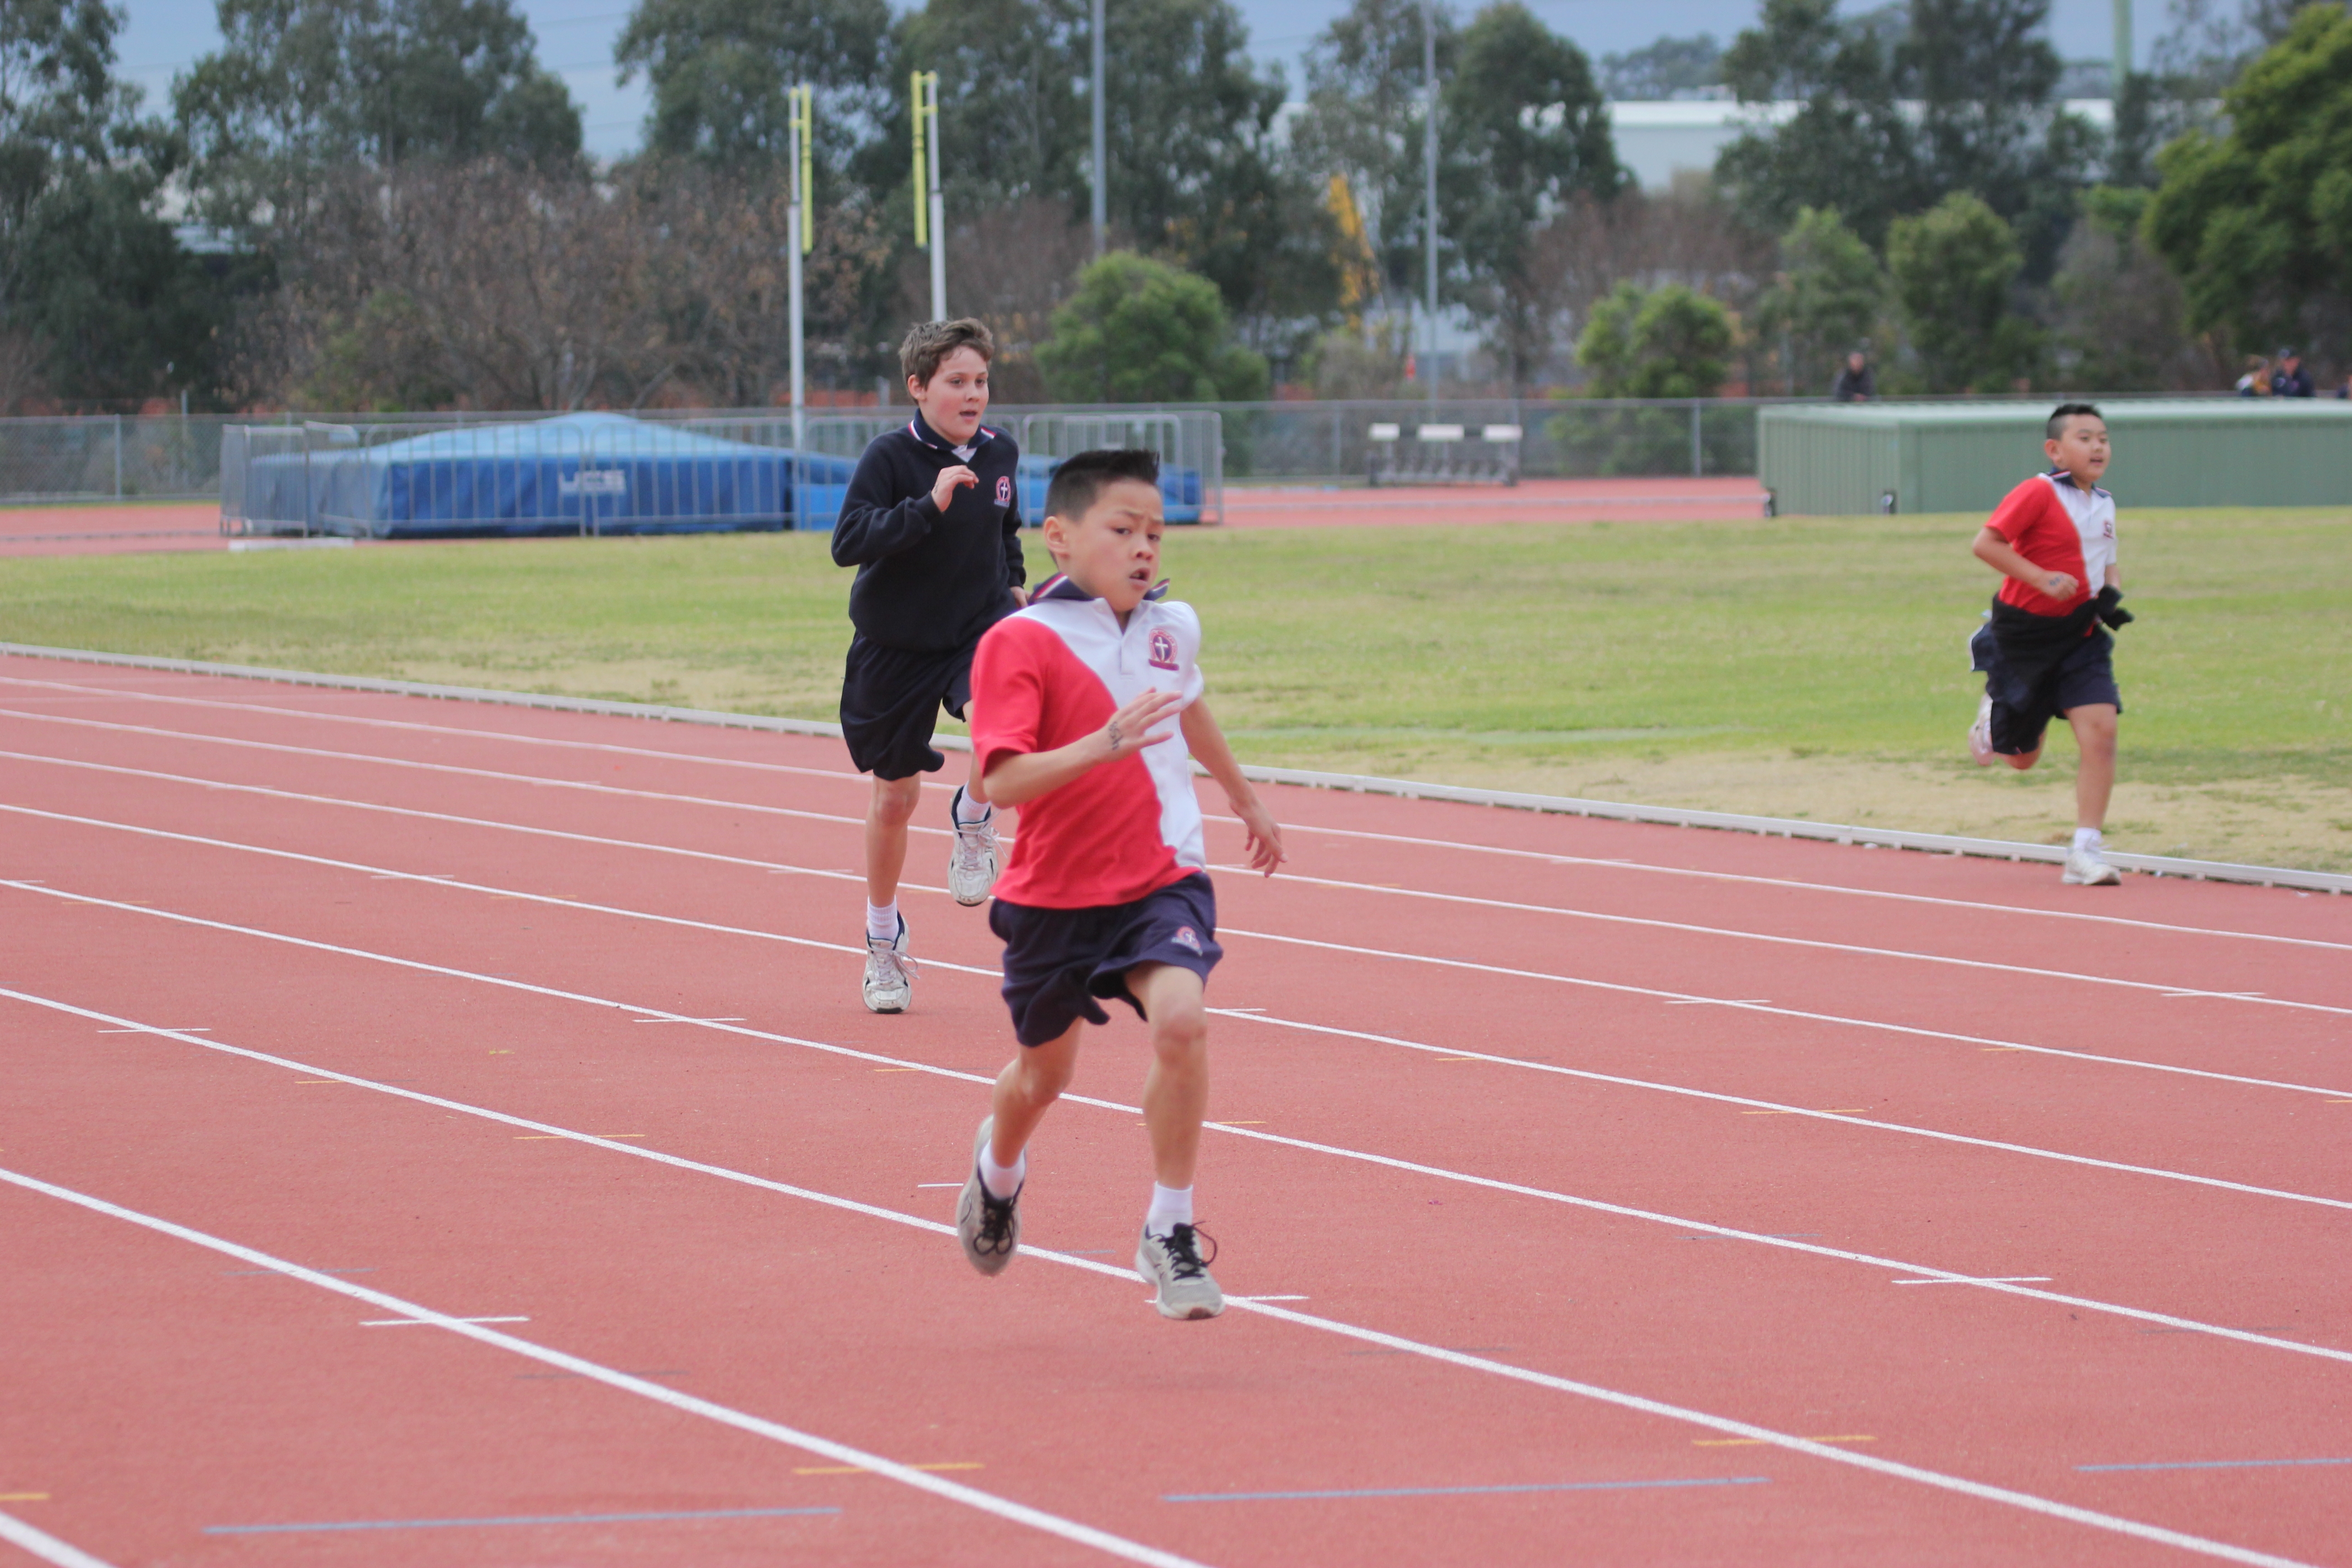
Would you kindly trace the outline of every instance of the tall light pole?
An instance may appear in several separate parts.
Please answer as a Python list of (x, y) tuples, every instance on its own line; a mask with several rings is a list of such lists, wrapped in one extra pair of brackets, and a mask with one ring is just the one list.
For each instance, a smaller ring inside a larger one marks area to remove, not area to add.
[(1105, 8), (1107, 0), (1092, 0), (1090, 100), (1092, 150), (1091, 219), (1094, 255), (1097, 259), (1105, 254), (1107, 239), (1107, 173)]
[(803, 84), (789, 90), (790, 182), (787, 217), (790, 369), (790, 388), (794, 448), (799, 450), (804, 443), (806, 405), (803, 257), (813, 247), (813, 87)]
[(1435, 71), (1433, 0), (1423, 0), (1425, 109), (1424, 118), (1425, 229), (1425, 313), (1428, 319), (1428, 394), (1433, 402), (1435, 398), (1438, 321), (1438, 228), (1437, 193), (1438, 143), (1438, 89)]
[(946, 319), (943, 200), (940, 184), (938, 72), (912, 72), (913, 142), (916, 241), (919, 247), (929, 242), (932, 320)]
[(2112, 79), (2114, 95), (2118, 100), (2122, 97), (2133, 67), (2133, 14), (2132, 0), (2112, 0), (2113, 52)]

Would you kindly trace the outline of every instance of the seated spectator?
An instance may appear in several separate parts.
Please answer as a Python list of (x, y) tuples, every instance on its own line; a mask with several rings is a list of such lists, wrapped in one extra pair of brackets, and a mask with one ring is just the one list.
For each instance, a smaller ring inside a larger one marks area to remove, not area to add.
[(2271, 366), (2267, 358), (2258, 355), (2249, 355), (2244, 371), (2235, 383), (2235, 392), (2242, 396), (2265, 396), (2271, 395)]
[(2277, 356), (2278, 368), (2273, 374), (2271, 387), (2273, 395), (2279, 396), (2310, 398), (2315, 395), (2315, 390), (2310, 375), (2303, 367), (2298, 351), (2292, 347), (2282, 349)]
[(1864, 352), (1857, 350), (1849, 353), (1845, 364), (1834, 381), (1831, 395), (1833, 400), (1843, 402), (1870, 401), (1875, 397), (1874, 377)]
[(2343, 381), (2333, 393), (2333, 396), (2338, 399), (2352, 400), (2352, 373), (2347, 373)]

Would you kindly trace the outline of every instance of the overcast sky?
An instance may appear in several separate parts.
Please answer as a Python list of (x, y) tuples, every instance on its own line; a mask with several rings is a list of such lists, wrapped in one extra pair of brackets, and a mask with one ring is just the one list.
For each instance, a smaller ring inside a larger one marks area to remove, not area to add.
[[(617, 86), (611, 58), (612, 43), (631, 11), (627, 0), (518, 0), (535, 29), (540, 59), (562, 76), (583, 109), (587, 148), (600, 157), (625, 153), (636, 146), (646, 100), (642, 78), (627, 88)], [(1638, 47), (1663, 35), (1684, 36), (1707, 30), (1725, 42), (1753, 20), (1759, 8), (1753, 0), (1652, 0), (1632, 6), (1620, 0), (1527, 0), (1538, 16), (1595, 57)], [(205, 0), (124, 0), (130, 21), (119, 42), (122, 74), (147, 89), (150, 108), (163, 109), (173, 74), (218, 44), (213, 6)], [(1297, 60), (1321, 27), (1348, 8), (1348, 0), (1236, 0), (1250, 29), (1253, 50), (1261, 60), (1284, 62), (1297, 83)], [(2053, 0), (2053, 40), (2068, 58), (2105, 58), (2109, 51), (2110, 0)], [(2140, 60), (2164, 19), (2159, 0), (2137, 0), (2136, 33)], [(1849, 0), (1850, 8), (1864, 9), (1864, 0)], [(1457, 0), (1457, 13), (1475, 9)]]

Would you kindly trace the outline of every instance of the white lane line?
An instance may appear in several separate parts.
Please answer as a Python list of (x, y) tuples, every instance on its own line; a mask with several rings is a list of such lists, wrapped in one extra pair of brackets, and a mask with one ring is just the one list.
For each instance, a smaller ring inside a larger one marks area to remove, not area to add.
[[(864, 819), (693, 795), (364, 753), (0, 708), (3, 717), (289, 754), (373, 763), (380, 765), (725, 809), (737, 808), (758, 813), (862, 826)], [(1295, 874), (1291, 880), (1345, 890), (1391, 894), (1475, 907), (1492, 908), (1870, 956), (2177, 994), (2177, 985), (1814, 940), (1448, 893), (1327, 879)], [(2352, 1016), (2352, 1007), (2210, 991), (2199, 994), (2298, 1010)]]
[(1100, 1551), (1111, 1556), (1160, 1568), (1202, 1568), (1193, 1561), (764, 1417), (754, 1415), (509, 1333), (478, 1321), (446, 1315), (407, 1300), (316, 1271), (229, 1240), (14, 1171), (0, 1168), (0, 1181), (247, 1262), (363, 1303), (638, 1396), (841, 1464), (852, 1465), (966, 1507)]
[[(2322, 1096), (2343, 1095), (2342, 1090), (2165, 1063), (1775, 1006), (1766, 1002), (1690, 994), (1561, 975), (1538, 974), (1539, 978), (1663, 999), (1670, 1005), (1721, 1005), (1776, 1016), (1935, 1039)], [(4, 812), (363, 872), (382, 879), (407, 879), (527, 900), (748, 936), (863, 957), (863, 948), (474, 884), (439, 874), (407, 873), (272, 847), (0, 803)], [(189, 784), (635, 850), (863, 884), (863, 873), (824, 870), (632, 840), (600, 837), (497, 821), (239, 784), (214, 784), (201, 779), (63, 759), (36, 757), (29, 759)], [(998, 971), (925, 958), (926, 965), (1002, 979)], [(905, 880), (901, 889), (946, 896), (946, 889)], [(24, 755), (0, 751), (0, 758)]]
[[(2110, 975), (2063, 971), (1908, 950), (1897, 950), (1534, 903), (1320, 878), (1286, 870), (1282, 875), (1287, 883), (1581, 920), (1864, 956), (1899, 960), (2156, 993), (2166, 998), (2195, 997), (2244, 1002), (2351, 1016), (2352, 1007), (2273, 997), (2259, 992), (2184, 989), (2176, 984), (2137, 981)], [(1246, 867), (1220, 866), (1212, 869), (1236, 875), (1249, 874)]]
[(530, 1321), (528, 1316), (484, 1316), (444, 1318), (436, 1315), (428, 1317), (412, 1316), (398, 1318), (362, 1321), (359, 1326), (371, 1327), (397, 1326), (436, 1326), (445, 1322), (491, 1323), (526, 1322)]
[[(2352, 1364), (2352, 1350), (2338, 1350), (2101, 1300), (1990, 1281), (1972, 1274), (1831, 1247), (1805, 1238), (1812, 1233), (1759, 1233), (1263, 1131), (1210, 1123), (1222, 1132), (1273, 1145), (1623, 1218), (1675, 1227), (1684, 1240), (1708, 1237), (1748, 1242), (1806, 1256), (1856, 1264), (1905, 1276), (1943, 1278), (2027, 1300)], [(634, 1144), (584, 1134), (393, 1083), (345, 1074), (257, 1049), (188, 1035), (173, 1037), (188, 1045), (277, 1068), (310, 1073), (460, 1115), (473, 1116), (550, 1137), (570, 1138), (666, 1165), (782, 1192), (800, 1191), (758, 1177)], [(852, 1047), (730, 1025), (722, 1032), (867, 1062), (893, 1063), (906, 1070), (972, 1085), (993, 1084), (994, 1077), (896, 1058)], [(623, 1005), (537, 985), (348, 949), (325, 949), (402, 967), (495, 984), (530, 994), (610, 1007)], [(89, 1020), (115, 1021), (106, 1013), (0, 985), (0, 996)], [(1140, 1107), (1066, 1092), (1063, 1100), (1128, 1116), (1140, 1115)], [(324, 949), (326, 944), (289, 938), (296, 945)]]
[[(159, 1032), (185, 1033), (209, 1033), (209, 1026), (169, 1026)], [(138, 1028), (105, 1028), (96, 1031), (100, 1034), (158, 1032), (160, 1031), (142, 1027)]]
[[(1767, 876), (1715, 871), (1612, 858), (1585, 857), (1414, 836), (1348, 829), (1305, 823), (1285, 823), (1284, 831), (1440, 849), (1562, 866), (1610, 869), (1874, 899), (1990, 913), (2005, 918), (2019, 916), (2067, 921), (2192, 936), (2250, 941), (2352, 952), (2352, 943), (2263, 932), (2191, 926), (2119, 916), (1912, 893)], [(1212, 825), (1225, 826), (1227, 818), (1209, 816)]]
[[(2118, 916), (1911, 893), (1792, 879), (1714, 871), (1615, 858), (1584, 857), (1417, 836), (1355, 830), (1300, 822), (1286, 824), (1286, 831), (1536, 861), (1553, 865), (1588, 867), (1875, 899), (2011, 916), (2025, 916), (2189, 935), (2268, 942), (2352, 952), (2352, 943), (2277, 934), (2190, 926)], [(318, 712), (314, 710), (175, 696), (126, 689), (0, 677), (0, 684), (35, 686), (183, 705), (219, 708), (554, 747), (583, 749), (857, 782), (863, 776), (851, 773), (528, 735), (520, 733)], [(1212, 826), (1228, 826), (1227, 818), (1211, 816)], [(926, 783), (925, 788), (952, 790), (951, 784)]]
[[(842, 1463), (854, 1465), (1131, 1561), (1192, 1568), (1184, 1559), (901, 1465), (490, 1328), (446, 1318), (404, 1300), (301, 1268), (247, 1247), (18, 1173), (0, 1168), (0, 1180), (234, 1257), (373, 1305), (425, 1319), (452, 1332)], [(2306, 1564), (2229, 1543), (1871, 1455), (1682, 1405), (1505, 1363), (1261, 1300), (1231, 1299), (1231, 1307), (1291, 1324), (1769, 1446), (1970, 1498), (2260, 1568), (2311, 1568)], [(952, 1226), (813, 1190), (761, 1184), (811, 1201), (948, 1237)], [(1129, 1270), (1043, 1249), (1027, 1248), (1031, 1256), (1132, 1285), (1137, 1278)]]
[[(0, 677), (0, 685), (68, 690), (89, 695), (259, 714), (390, 730), (702, 764), (831, 780), (852, 784), (864, 784), (864, 776), (852, 771), (759, 762), (603, 742), (598, 742), (322, 711), (299, 708), (167, 695), (126, 688), (96, 687), (61, 681)], [(955, 784), (926, 782), (925, 788), (951, 792)]]
[(2036, 1283), (2050, 1282), (2053, 1277), (1983, 1277), (1976, 1279), (1958, 1279), (1941, 1278), (1912, 1279), (1900, 1279), (1890, 1281), (1895, 1286), (2004, 1283)]
[(18, 1547), (31, 1555), (61, 1568), (111, 1568), (104, 1561), (5, 1512), (0, 1512), (0, 1539)]
[[(2123, 1173), (2137, 1174), (2246, 1194), (2352, 1210), (2352, 1201), (2273, 1188), (2210, 1176), (2131, 1163), (1864, 1117), (1853, 1111), (1789, 1105), (1725, 1093), (1584, 1070), (1483, 1053), (1449, 1052), (1439, 1060), (1485, 1061), (1746, 1107), (1756, 1112), (1801, 1116), (1955, 1144), (2024, 1155)], [(578, 902), (544, 895), (511, 894), (510, 898), (757, 939), (772, 939), (839, 952), (856, 950), (799, 938), (777, 938), (755, 930)], [(37, 888), (0, 879), (0, 885), (100, 907), (123, 909), (193, 924), (349, 952), (362, 951), (338, 948), (255, 928), (237, 926), (45, 887)], [(1361, 1037), (1423, 1050), (1439, 1049), (1415, 1042), (1258, 1016), (1236, 1015), (1255, 1021), (1342, 1037)], [(634, 1018), (632, 1023), (673, 1022), (707, 1026), (730, 1026), (730, 1020), (669, 1016), (656, 1018)], [(937, 968), (995, 978), (994, 972), (926, 959)], [(489, 891), (473, 885), (421, 878), (417, 880), (469, 891)], [(320, 859), (289, 851), (261, 851), (275, 857), (314, 861)], [(323, 862), (346, 869), (364, 869), (349, 862)], [(0, 805), (0, 810), (18, 810)], [(1253, 934), (1229, 931), (1221, 934)]]

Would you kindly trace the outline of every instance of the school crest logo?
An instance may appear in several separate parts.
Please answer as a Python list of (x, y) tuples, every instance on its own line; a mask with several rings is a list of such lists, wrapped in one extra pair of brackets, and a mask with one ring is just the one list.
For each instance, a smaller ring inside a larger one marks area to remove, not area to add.
[(1192, 928), (1188, 925), (1179, 927), (1170, 939), (1174, 944), (1184, 948), (1198, 955), (1202, 953), (1202, 942)]
[(995, 503), (1001, 507), (1010, 505), (1013, 499), (1013, 479), (1009, 476), (1000, 476), (995, 486)]
[(1177, 645), (1173, 636), (1165, 629), (1155, 629), (1149, 639), (1148, 662), (1151, 668), (1173, 672), (1179, 668)]

